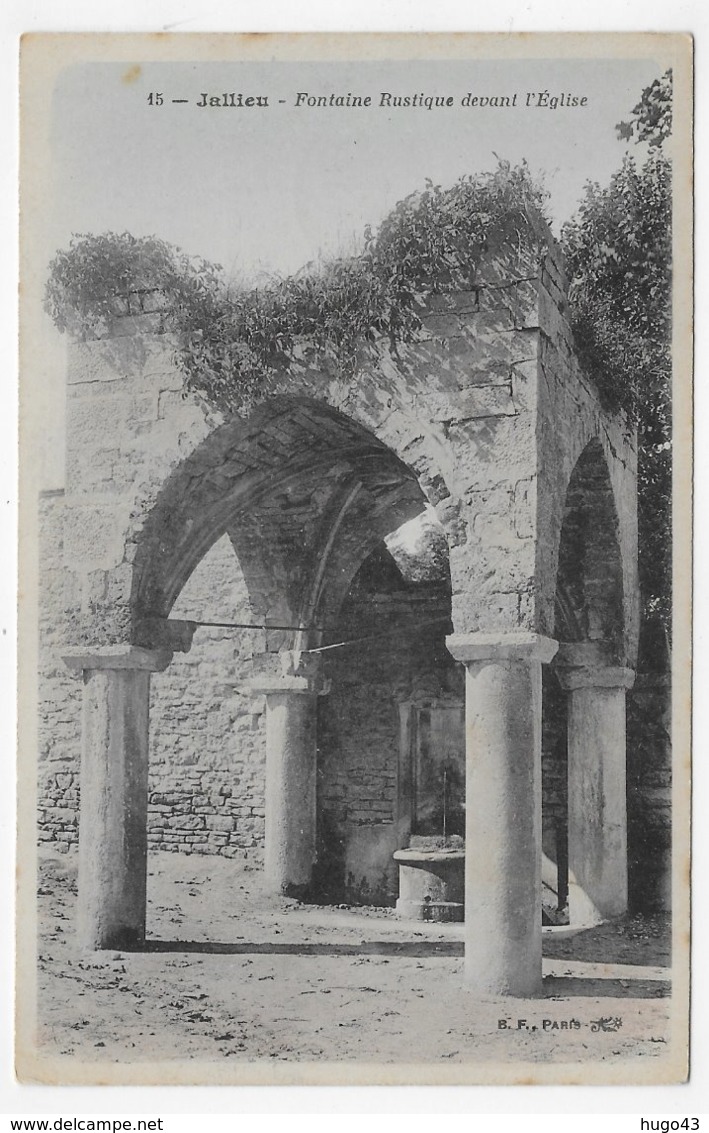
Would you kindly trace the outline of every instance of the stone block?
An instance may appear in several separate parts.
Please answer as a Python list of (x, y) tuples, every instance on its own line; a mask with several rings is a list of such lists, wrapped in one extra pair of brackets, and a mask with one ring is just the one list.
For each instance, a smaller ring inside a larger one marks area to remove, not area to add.
[(180, 814), (168, 817), (168, 826), (174, 830), (185, 831), (192, 831), (205, 828), (205, 819), (201, 816), (186, 814)]
[(207, 829), (213, 832), (218, 832), (231, 833), (235, 828), (235, 823), (233, 818), (229, 816), (217, 815), (212, 814), (206, 817), (205, 821)]
[(435, 337), (446, 338), (453, 337), (461, 334), (461, 324), (458, 318), (451, 314), (430, 314), (423, 317), (423, 325), (426, 331)]
[(510, 386), (490, 384), (443, 395), (431, 394), (421, 401), (421, 407), (425, 409), (433, 420), (448, 423), (480, 418), (514, 415), (517, 411), (513, 400)]
[(104, 506), (66, 506), (64, 535), (66, 559), (87, 573), (92, 569), (110, 570), (119, 566), (123, 556), (123, 532), (126, 516), (124, 507), (108, 504)]
[(427, 315), (452, 312), (456, 313), (461, 312), (466, 313), (477, 310), (479, 302), (479, 290), (468, 290), (467, 291), (449, 292), (431, 295), (427, 302)]

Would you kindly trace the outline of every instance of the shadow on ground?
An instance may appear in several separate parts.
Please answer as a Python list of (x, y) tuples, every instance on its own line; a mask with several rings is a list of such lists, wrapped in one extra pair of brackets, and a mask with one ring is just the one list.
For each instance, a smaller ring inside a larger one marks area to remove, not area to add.
[[(244, 942), (234, 943), (203, 941), (148, 939), (137, 951), (152, 953), (170, 953), (222, 955), (288, 955), (306, 957), (349, 957), (376, 956), (422, 958), (445, 957), (462, 957), (464, 953), (463, 941), (399, 941), (377, 940), (352, 943), (262, 942)], [(671, 989), (670, 980), (629, 977), (599, 977), (603, 995), (614, 998), (655, 998), (669, 996)], [(543, 998), (572, 997), (597, 997), (599, 993), (599, 978), (596, 974), (587, 978), (570, 975), (545, 976), (543, 987)], [(592, 952), (590, 959), (594, 964), (613, 963), (622, 965), (622, 960), (604, 960), (599, 954), (599, 949), (588, 944)], [(581, 959), (578, 948), (568, 950), (575, 960)]]
[(547, 976), (543, 982), (543, 998), (563, 998), (572, 997), (587, 998), (602, 997), (636, 999), (652, 999), (669, 997), (671, 993), (671, 983), (667, 980), (648, 980), (635, 978), (613, 979), (584, 978), (560, 976)]
[(566, 959), (603, 964), (641, 964), (649, 966), (669, 967), (671, 960), (671, 931), (669, 917), (661, 913), (647, 916), (627, 916), (573, 933), (556, 935), (552, 932), (543, 936), (543, 955), (550, 959)]
[[(148, 892), (148, 939), (140, 948), (83, 953), (76, 938), (76, 856), (43, 852), (38, 900), (40, 939), (38, 963), (39, 1045), (54, 1056), (128, 1071), (133, 1063), (192, 1062), (195, 1081), (204, 1081), (202, 1064), (246, 1067), (275, 1059), (285, 1073), (289, 1062), (341, 1065), (410, 1065), (414, 1051), (418, 1065), (459, 1065), (461, 1076), (489, 1064), (619, 1064), (634, 1070), (646, 1063), (659, 1071), (670, 1041), (666, 925), (660, 918), (633, 918), (569, 934), (543, 933), (545, 983), (537, 1002), (481, 998), (463, 979), (463, 926), (399, 921), (391, 909), (307, 906), (265, 894), (259, 873), (222, 857), (185, 860), (181, 854), (153, 854)], [(500, 1028), (500, 1017), (509, 1014), (510, 1027)], [(528, 1023), (511, 1018), (519, 1011)]]
[(375, 941), (351, 943), (259, 942), (227, 943), (200, 941), (170, 941), (149, 939), (136, 951), (159, 952), (178, 952), (235, 955), (244, 954), (318, 956), (355, 956), (366, 955), (399, 956), (422, 958), (439, 955), (461, 957), (465, 954), (463, 941), (437, 942), (419, 941), (415, 942)]

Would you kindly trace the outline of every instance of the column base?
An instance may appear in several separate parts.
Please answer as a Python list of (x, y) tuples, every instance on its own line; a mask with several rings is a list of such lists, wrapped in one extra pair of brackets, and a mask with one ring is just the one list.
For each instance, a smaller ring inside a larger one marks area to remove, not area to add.
[(146, 937), (144, 931), (126, 928), (119, 928), (109, 932), (99, 938), (85, 938), (79, 937), (79, 946), (84, 953), (92, 953), (101, 954), (107, 951), (126, 952), (136, 952), (145, 950)]
[(516, 980), (513, 975), (500, 977), (487, 975), (479, 970), (466, 956), (464, 975), (465, 983), (475, 991), (476, 997), (485, 1000), (494, 1000), (502, 998), (531, 999), (537, 999), (543, 997), (543, 982), (541, 972), (532, 978)]

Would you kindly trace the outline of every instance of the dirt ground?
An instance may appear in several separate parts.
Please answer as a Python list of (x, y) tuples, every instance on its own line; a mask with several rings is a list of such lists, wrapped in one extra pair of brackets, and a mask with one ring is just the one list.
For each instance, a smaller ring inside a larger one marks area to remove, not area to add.
[(375, 1062), (380, 1064), (526, 1062), (579, 1062), (662, 1057), (669, 1039), (669, 929), (663, 918), (633, 918), (570, 935), (544, 930), (544, 997), (538, 1000), (481, 1002), (463, 982), (462, 926), (399, 922), (391, 909), (310, 906), (262, 894), (260, 874), (224, 858), (151, 853), (148, 899), (148, 939), (144, 951), (81, 954), (75, 944), (76, 857), (45, 852), (41, 858), (38, 1043), (44, 1052), (99, 1063), (136, 1063), (151, 1060)]

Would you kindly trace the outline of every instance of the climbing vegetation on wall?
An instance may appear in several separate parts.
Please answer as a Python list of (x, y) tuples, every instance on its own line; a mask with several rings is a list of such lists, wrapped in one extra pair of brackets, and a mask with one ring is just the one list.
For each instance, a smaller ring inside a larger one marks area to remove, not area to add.
[(60, 331), (67, 331), (79, 337), (103, 337), (110, 333), (113, 322), (119, 316), (143, 314), (147, 300), (160, 304), (160, 295), (165, 306), (174, 307), (179, 311), (206, 304), (212, 296), (216, 299), (223, 286), (218, 267), (198, 258), (189, 257), (165, 241), (153, 236), (137, 238), (126, 232), (74, 236), (68, 249), (58, 252), (51, 264), (45, 291), (45, 308)]
[(640, 400), (645, 401), (650, 393), (660, 396), (666, 405), (666, 380), (670, 367), (671, 267), (671, 175), (669, 162), (661, 155), (653, 155), (640, 169), (631, 157), (626, 158), (606, 189), (590, 183), (576, 217), (563, 228), (563, 246), (571, 283), (572, 321), (580, 360), (593, 375), (602, 395), (613, 404), (621, 389), (624, 403), (635, 412)]
[(114, 317), (155, 309), (157, 293), (164, 295), (163, 326), (177, 333), (177, 361), (184, 374), (186, 390), (202, 394), (212, 405), (228, 413), (241, 411), (297, 362), (332, 360), (345, 374), (354, 372), (359, 351), (384, 336), (393, 352), (416, 337), (427, 298), (436, 291), (474, 289), (476, 268), (482, 256), (508, 240), (516, 220), (528, 210), (542, 211), (545, 195), (524, 164), (516, 168), (501, 162), (493, 173), (462, 177), (448, 190), (427, 181), (425, 188), (400, 201), (375, 232), (366, 227), (360, 255), (327, 260), (261, 287), (237, 289), (229, 285), (218, 266), (189, 257), (154, 237), (137, 239), (126, 233), (75, 237), (69, 249), (58, 254), (51, 265), (45, 306), (60, 329), (89, 337), (108, 333)]
[(647, 147), (645, 162), (641, 164), (627, 156), (607, 187), (589, 183), (576, 217), (562, 228), (562, 243), (570, 279), (571, 318), (580, 361), (593, 377), (604, 401), (612, 408), (621, 403), (638, 429), (639, 568), (645, 613), (659, 617), (669, 633), (671, 622), (671, 339), (672, 205), (671, 164), (662, 147), (672, 129), (672, 77), (669, 71), (645, 89), (628, 122), (621, 122), (616, 129), (623, 140), (633, 138)]

